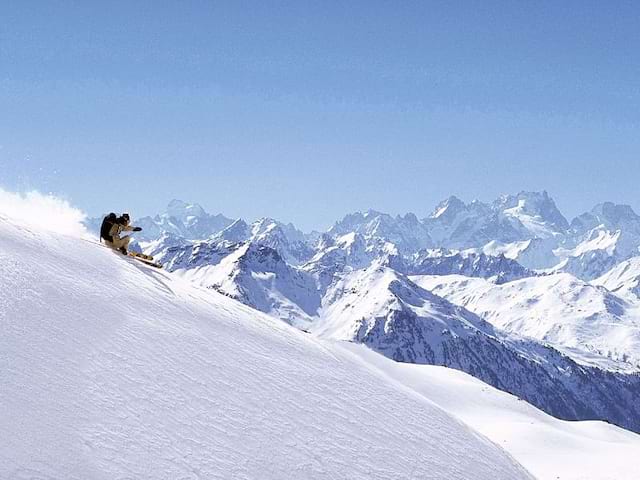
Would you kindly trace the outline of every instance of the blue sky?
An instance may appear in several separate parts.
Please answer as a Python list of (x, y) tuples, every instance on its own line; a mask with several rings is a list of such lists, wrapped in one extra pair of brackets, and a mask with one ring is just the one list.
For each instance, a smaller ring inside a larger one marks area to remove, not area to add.
[(253, 219), (266, 214), (308, 228), (324, 228), (347, 212), (372, 208), (392, 213), (428, 214), (439, 200), (453, 193), (464, 199), (491, 200), (501, 193), (547, 189), (569, 218), (605, 200), (627, 203), (639, 211), (640, 149), (640, 4), (636, 2), (332, 1), (34, 2), (5, 2), (0, 19), (0, 185), (13, 190), (36, 189), (61, 195), (94, 215), (108, 210), (127, 210), (138, 216), (162, 210), (172, 197), (197, 202), (210, 211)]

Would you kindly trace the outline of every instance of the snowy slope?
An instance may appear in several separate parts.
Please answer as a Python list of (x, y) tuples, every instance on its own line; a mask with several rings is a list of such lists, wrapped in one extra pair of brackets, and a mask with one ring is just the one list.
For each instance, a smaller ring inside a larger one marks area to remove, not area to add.
[(154, 270), (87, 242), (18, 226), (2, 217), (0, 221), (0, 427), (0, 478), (95, 479), (129, 478), (350, 479), (387, 479), (391, 478), (506, 479), (529, 478), (511, 457), (439, 408), (352, 361), (351, 356), (221, 295), (198, 289), (165, 272)]
[(367, 269), (356, 271), (346, 275), (329, 289), (324, 297), (319, 320), (313, 324), (312, 331), (320, 337), (361, 343), (396, 361), (419, 364), (440, 365), (464, 371), (502, 390), (515, 394), (554, 416), (568, 420), (587, 419), (601, 419), (637, 432), (640, 431), (640, 405), (636, 402), (640, 390), (640, 377), (580, 365), (555, 349), (538, 341), (525, 338), (516, 333), (509, 333), (495, 327), (465, 308), (458, 306), (420, 287), (392, 269), (374, 264)]
[(509, 243), (505, 243), (493, 240), (480, 248), (466, 250), (465, 252), (482, 253), (493, 256), (503, 255), (509, 259), (515, 260), (524, 267), (534, 270), (541, 269), (546, 269), (554, 267), (560, 263), (561, 259), (554, 254), (554, 250), (557, 249), (561, 239), (557, 237), (551, 237), (547, 238), (534, 238), (522, 241)]
[(550, 343), (579, 362), (606, 368), (638, 371), (640, 367), (640, 321), (632, 305), (603, 288), (588, 284), (568, 274), (555, 274), (550, 276), (534, 277), (496, 285), (483, 279), (473, 279), (461, 276), (417, 276), (412, 278), (415, 282), (458, 305), (463, 306), (489, 321), (497, 327)]
[(568, 239), (567, 243), (572, 246), (572, 242), (580, 240), (578, 244), (572, 248), (563, 247), (554, 250), (554, 254), (561, 262), (551, 270), (553, 271), (563, 271), (571, 274), (586, 281), (592, 280), (600, 276), (631, 256), (638, 254), (638, 239), (628, 235), (619, 230), (615, 231), (604, 230), (597, 228), (581, 239)]
[[(256, 243), (248, 242), (241, 245), (234, 244), (232, 252), (222, 258), (210, 259), (200, 267), (192, 268), (178, 268), (174, 270), (175, 274), (198, 285), (215, 290), (225, 295), (240, 301), (244, 304), (283, 320), (290, 324), (306, 329), (320, 306), (320, 296), (314, 279), (309, 273), (288, 265), (275, 249)], [(216, 250), (220, 251), (220, 244)]]
[(640, 257), (634, 257), (621, 263), (614, 268), (597, 279), (593, 280), (591, 284), (603, 286), (613, 293), (629, 300), (635, 303), (640, 299)]
[(511, 395), (496, 389), (462, 372), (436, 366), (416, 365), (394, 362), (360, 345), (347, 344), (348, 348), (370, 365), (396, 381), (439, 405), (491, 439), (510, 453), (540, 480), (587, 480), (592, 479), (629, 480), (640, 479), (640, 472), (635, 463), (640, 454), (640, 436), (602, 422), (567, 422), (552, 417)]

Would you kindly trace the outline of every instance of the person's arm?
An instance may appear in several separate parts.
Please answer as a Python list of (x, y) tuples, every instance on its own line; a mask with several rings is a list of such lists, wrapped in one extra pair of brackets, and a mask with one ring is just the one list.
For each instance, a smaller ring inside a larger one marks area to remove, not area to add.
[(128, 225), (129, 226), (123, 226), (123, 230), (128, 231), (138, 232), (142, 230), (142, 228), (140, 227)]

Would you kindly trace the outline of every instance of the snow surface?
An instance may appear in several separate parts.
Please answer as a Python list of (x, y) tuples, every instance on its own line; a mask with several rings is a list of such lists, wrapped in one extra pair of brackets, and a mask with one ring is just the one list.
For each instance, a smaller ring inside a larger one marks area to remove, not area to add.
[(554, 201), (549, 196), (547, 192), (521, 192), (516, 195), (503, 195), (494, 203), (494, 207), (502, 210), (504, 215), (518, 219), (524, 226), (538, 238), (544, 238), (565, 233), (569, 227), (568, 223), (556, 206)]
[(510, 456), (424, 397), (372, 371), (339, 346), (333, 346), (216, 293), (200, 289), (168, 273), (151, 268), (86, 241), (19, 225), (0, 215), (0, 478), (93, 479), (135, 478), (226, 479), (415, 479), (508, 479), (531, 478)]
[(517, 242), (505, 243), (499, 241), (493, 240), (480, 248), (467, 249), (462, 253), (482, 253), (493, 256), (503, 255), (507, 258), (515, 260), (523, 266), (532, 270), (537, 270), (553, 268), (563, 261), (554, 254), (559, 241), (557, 237), (543, 238), (535, 238)]
[(480, 278), (471, 278), (458, 275), (436, 276), (415, 276), (411, 279), (422, 287), (472, 311), (501, 329), (547, 342), (579, 362), (612, 370), (637, 371), (640, 366), (640, 318), (637, 314), (638, 308), (601, 287), (588, 284), (568, 274), (560, 273), (546, 276), (527, 278), (497, 285)]
[(288, 323), (305, 329), (320, 306), (320, 298), (314, 279), (307, 273), (296, 269), (285, 262), (273, 248), (247, 242), (232, 253), (223, 258), (217, 263), (196, 268), (180, 269), (174, 270), (175, 274), (198, 285), (213, 289), (269, 315), (284, 320)]
[(602, 286), (614, 293), (623, 297), (631, 302), (637, 302), (640, 298), (640, 257), (634, 257), (621, 263), (607, 273), (591, 282), (592, 284)]
[(437, 404), (492, 440), (514, 456), (538, 479), (586, 480), (591, 479), (631, 480), (640, 478), (640, 469), (635, 468), (635, 461), (640, 453), (640, 436), (603, 422), (571, 422), (559, 420), (535, 408), (514, 396), (496, 389), (465, 373), (443, 367), (411, 364), (394, 362), (360, 345), (348, 344), (350, 350), (391, 378)]

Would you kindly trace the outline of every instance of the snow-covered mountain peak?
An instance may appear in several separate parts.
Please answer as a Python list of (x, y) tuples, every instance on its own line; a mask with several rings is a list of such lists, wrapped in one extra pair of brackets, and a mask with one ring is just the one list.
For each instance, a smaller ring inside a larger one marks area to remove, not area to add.
[(405, 216), (398, 215), (398, 220), (402, 221), (409, 225), (411, 224), (416, 225), (420, 222), (416, 214), (410, 212), (403, 215)]
[(391, 215), (371, 210), (363, 214), (359, 212), (347, 215), (330, 229), (328, 233), (334, 236), (341, 236), (352, 232), (360, 234), (370, 243), (378, 243), (382, 241), (387, 241), (395, 244), (401, 252), (411, 253), (430, 246), (432, 242), (426, 227), (415, 215), (411, 213), (401, 216), (392, 217)]
[(257, 220), (252, 224), (251, 229), (251, 237), (255, 238), (261, 235), (266, 234), (278, 228), (279, 228), (279, 222), (272, 218), (268, 217), (264, 217)]
[(605, 202), (595, 206), (590, 212), (583, 213), (571, 221), (571, 231), (576, 235), (583, 235), (591, 230), (596, 229), (616, 230), (619, 229), (636, 236), (640, 236), (640, 218), (629, 205), (615, 204), (611, 202)]
[(522, 224), (542, 239), (550, 233), (563, 234), (568, 230), (569, 224), (565, 217), (561, 214), (554, 201), (546, 191), (540, 192), (526, 192), (522, 191), (516, 195), (504, 195), (494, 202), (494, 208), (508, 216), (518, 219)]
[(329, 286), (345, 274), (357, 270), (374, 266), (392, 266), (400, 271), (404, 271), (403, 260), (396, 245), (378, 237), (368, 238), (359, 233), (351, 232), (338, 237), (330, 237), (308, 262), (303, 265), (302, 269), (315, 277), (317, 282), (319, 291), (324, 293)]
[(367, 233), (366, 230), (371, 230), (371, 222), (383, 216), (388, 216), (388, 215), (371, 209), (365, 212), (356, 212), (345, 215), (342, 219), (338, 221), (329, 229), (328, 233), (335, 236), (343, 235), (350, 232)]
[(466, 318), (457, 314), (458, 309), (446, 301), (417, 286), (405, 276), (390, 268), (375, 264), (365, 269), (359, 270), (347, 275), (333, 286), (325, 296), (319, 322), (313, 327), (318, 335), (339, 339), (361, 341), (376, 328), (380, 327), (379, 320), (384, 318), (403, 314), (412, 315), (418, 314), (434, 323), (426, 328), (447, 329), (471, 328), (492, 329), (473, 314)]
[(194, 268), (178, 269), (176, 273), (186, 279), (199, 285), (212, 289), (252, 307), (301, 328), (305, 328), (311, 317), (315, 315), (320, 305), (320, 296), (313, 278), (310, 274), (294, 267), (287, 263), (279, 251), (267, 245), (254, 241), (248, 241), (229, 250), (226, 256)]
[(617, 205), (610, 202), (606, 202), (595, 206), (592, 210), (577, 217), (571, 223), (570, 235), (565, 242), (566, 247), (558, 249), (555, 253), (565, 261), (559, 267), (586, 280), (591, 280), (601, 276), (623, 261), (640, 254), (640, 217), (627, 205)]
[(249, 241), (268, 246), (278, 251), (286, 261), (293, 265), (298, 265), (308, 260), (313, 254), (313, 250), (306, 242), (305, 235), (291, 224), (285, 224), (277, 221), (271, 218), (266, 217), (254, 222), (251, 226), (251, 231)]
[[(144, 229), (137, 237), (145, 241), (157, 240), (165, 231), (190, 240), (200, 240), (210, 237), (230, 225), (233, 221), (221, 214), (212, 215), (208, 213), (198, 204), (190, 204), (183, 201), (174, 199), (168, 205), (165, 212), (153, 217), (148, 216), (133, 219), (135, 225)], [(94, 229), (98, 229), (102, 218), (96, 218), (90, 222)]]
[(277, 250), (267, 246), (252, 242), (247, 242), (237, 252), (238, 258), (237, 262), (241, 265), (254, 267), (259, 264), (261, 268), (273, 270), (284, 267), (286, 264), (284, 260)]
[(622, 233), (620, 230), (611, 231), (607, 230), (594, 229), (588, 233), (584, 241), (577, 245), (572, 251), (572, 256), (579, 256), (594, 250), (600, 250), (605, 251), (608, 255), (613, 255), (618, 244)]
[(568, 223), (557, 208), (554, 202), (546, 192), (521, 192), (516, 195), (503, 195), (489, 205), (476, 200), (467, 205), (456, 197), (451, 197), (438, 205), (432, 215), (423, 221), (429, 234), (437, 246), (452, 248), (480, 248), (492, 241), (498, 241), (504, 244), (538, 238), (560, 237), (566, 233)]
[(288, 242), (305, 242), (305, 237), (304, 233), (297, 229), (293, 224), (289, 223), (286, 224), (269, 217), (264, 217), (254, 222), (251, 226), (251, 238), (255, 240), (275, 235), (284, 236)]
[(152, 240), (148, 241), (139, 242), (141, 249), (148, 254), (161, 259), (164, 255), (170, 251), (191, 245), (193, 243), (181, 236), (168, 231), (162, 231), (158, 237)]
[(362, 235), (355, 232), (351, 232), (341, 236), (335, 237), (328, 234), (324, 235), (314, 256), (301, 267), (315, 277), (320, 292), (324, 292), (328, 286), (334, 282), (343, 272), (363, 268), (370, 265), (377, 252), (371, 251)]
[(203, 217), (207, 215), (204, 209), (199, 204), (190, 204), (181, 200), (173, 199), (168, 205), (166, 209), (166, 214), (171, 217), (175, 217), (183, 222), (190, 218), (194, 218)]
[(610, 224), (617, 226), (621, 225), (624, 222), (636, 222), (640, 221), (640, 216), (638, 216), (631, 206), (623, 204), (615, 204), (611, 202), (605, 202), (595, 206), (591, 212), (594, 215)]
[(467, 207), (465, 203), (456, 196), (451, 196), (438, 204), (430, 216), (430, 218), (439, 218), (445, 221), (451, 222), (460, 212), (464, 211)]
[(230, 225), (216, 234), (212, 237), (214, 240), (236, 242), (240, 243), (246, 241), (251, 235), (251, 230), (248, 224), (242, 219), (237, 219)]

